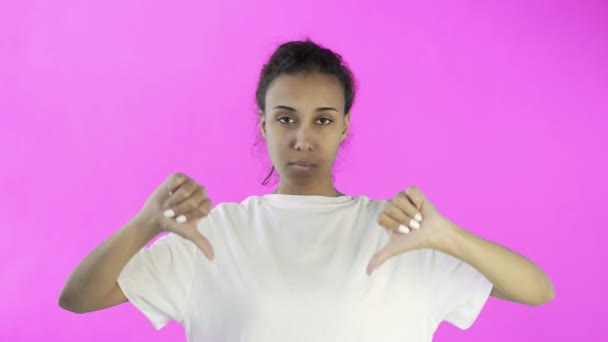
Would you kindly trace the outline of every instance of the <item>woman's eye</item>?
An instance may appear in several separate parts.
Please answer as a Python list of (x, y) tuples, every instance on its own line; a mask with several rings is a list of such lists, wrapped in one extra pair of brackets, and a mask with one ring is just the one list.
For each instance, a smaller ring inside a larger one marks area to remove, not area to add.
[[(295, 123), (293, 122), (295, 122), (293, 118), (289, 117), (280, 117), (276, 120), (279, 122), (283, 124)], [(321, 118), (317, 119), (317, 122), (322, 125), (327, 125), (334, 121), (333, 120), (326, 118)]]
[(289, 117), (281, 117), (276, 121), (279, 121), (281, 123), (290, 123), (289, 120), (293, 121), (293, 119)]

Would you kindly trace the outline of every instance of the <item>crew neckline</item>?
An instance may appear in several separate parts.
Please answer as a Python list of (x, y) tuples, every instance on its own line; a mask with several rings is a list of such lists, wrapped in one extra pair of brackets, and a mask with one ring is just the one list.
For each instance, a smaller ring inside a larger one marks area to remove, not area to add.
[(347, 203), (353, 200), (353, 196), (345, 195), (333, 197), (331, 196), (309, 195), (301, 195), (279, 194), (267, 194), (260, 197), (264, 200), (269, 203), (286, 207), (305, 207), (329, 205), (337, 205)]

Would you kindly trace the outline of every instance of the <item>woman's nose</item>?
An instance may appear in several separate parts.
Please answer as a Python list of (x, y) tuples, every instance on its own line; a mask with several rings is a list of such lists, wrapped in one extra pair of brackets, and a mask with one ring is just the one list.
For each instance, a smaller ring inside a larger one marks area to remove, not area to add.
[(296, 133), (294, 148), (299, 151), (303, 150), (307, 150), (309, 151), (313, 150), (313, 146), (311, 133), (309, 129), (304, 127), (300, 127)]

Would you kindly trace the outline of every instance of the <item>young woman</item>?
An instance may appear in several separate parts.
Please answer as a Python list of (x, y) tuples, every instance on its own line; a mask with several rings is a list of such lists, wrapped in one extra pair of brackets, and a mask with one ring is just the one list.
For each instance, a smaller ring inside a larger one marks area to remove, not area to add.
[[(364, 196), (353, 197), (342, 194), (334, 186), (331, 172), (339, 147), (349, 133), (350, 111), (355, 95), (353, 77), (339, 55), (310, 41), (295, 41), (281, 45), (263, 68), (256, 93), (261, 132), (274, 168), (279, 176), (279, 186), (273, 194), (249, 197), (240, 203), (223, 203), (213, 208), (203, 186), (184, 174), (174, 174), (158, 187), (131, 221), (88, 255), (71, 274), (60, 296), (59, 303), (65, 309), (80, 313), (107, 308), (130, 300), (160, 330), (171, 318), (182, 324), (190, 341), (430, 341), (440, 321), (448, 321), (463, 329), (470, 327), (489, 296), (530, 305), (540, 305), (553, 299), (554, 292), (551, 282), (541, 269), (521, 255), (472, 234), (443, 216), (419, 188), (411, 186), (401, 190), (390, 200), (372, 200)], [(169, 232), (147, 249), (143, 246), (162, 232)]]

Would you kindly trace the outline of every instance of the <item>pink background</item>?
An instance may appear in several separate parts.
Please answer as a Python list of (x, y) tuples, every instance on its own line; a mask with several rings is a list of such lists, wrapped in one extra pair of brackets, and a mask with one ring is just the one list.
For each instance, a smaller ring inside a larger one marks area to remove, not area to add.
[(538, 263), (552, 277), (558, 296), (546, 306), (531, 307), (490, 299), (474, 326), (465, 332), (444, 323), (435, 335), (435, 341), (598, 341), (607, 340), (607, 266), (606, 228), (608, 96), (608, 1), (313, 1), (286, 3), (282, 1), (18, 1), (2, 0), (0, 7), (0, 230), (0, 341), (183, 341), (183, 329), (176, 322), (159, 332), (129, 304), (81, 316), (60, 309), (56, 301), (69, 272), (89, 252), (133, 216), (150, 193), (172, 172), (183, 171), (205, 185), (213, 202), (235, 201), (274, 190), (259, 184), (267, 169), (253, 149), (256, 115), (254, 91), (260, 67), (278, 43), (307, 36), (343, 54), (359, 80), (360, 90), (353, 110), (351, 143), (340, 154), (335, 176), (339, 189), (353, 195), (365, 194), (373, 198), (388, 198), (412, 183), (420, 187), (445, 215), (469, 230), (514, 249)]

